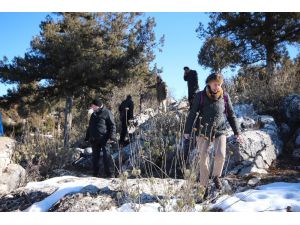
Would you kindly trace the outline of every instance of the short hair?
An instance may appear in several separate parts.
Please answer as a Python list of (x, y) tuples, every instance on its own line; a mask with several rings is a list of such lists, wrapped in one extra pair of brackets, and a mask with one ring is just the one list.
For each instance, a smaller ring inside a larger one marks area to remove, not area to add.
[(102, 99), (94, 99), (91, 104), (95, 105), (99, 107), (100, 107), (104, 104), (103, 103)]
[(127, 99), (130, 99), (131, 101), (132, 97), (131, 95), (127, 95)]
[(223, 75), (221, 73), (217, 72), (210, 74), (206, 79), (206, 84), (207, 84), (212, 81), (216, 81), (221, 84), (222, 82), (223, 84)]
[(186, 70), (190, 70), (189, 67), (186, 66), (182, 69)]

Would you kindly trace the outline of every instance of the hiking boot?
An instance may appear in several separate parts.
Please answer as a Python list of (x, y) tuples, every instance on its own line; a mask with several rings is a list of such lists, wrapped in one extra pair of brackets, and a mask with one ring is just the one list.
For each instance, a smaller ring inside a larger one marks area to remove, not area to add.
[(222, 185), (221, 179), (219, 177), (215, 177), (214, 176), (213, 181), (215, 185), (216, 189), (221, 190), (223, 186)]
[(209, 193), (209, 191), (208, 186), (205, 190), (203, 197), (204, 202), (206, 200), (207, 200)]
[(197, 197), (195, 198), (195, 202), (196, 204), (200, 204), (204, 202), (208, 199), (209, 193), (209, 189), (207, 188), (205, 188), (205, 191), (203, 196), (201, 197)]

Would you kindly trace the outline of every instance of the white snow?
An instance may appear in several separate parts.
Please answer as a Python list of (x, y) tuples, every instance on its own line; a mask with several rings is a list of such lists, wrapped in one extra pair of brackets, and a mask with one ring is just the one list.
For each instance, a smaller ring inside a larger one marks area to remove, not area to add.
[[(159, 203), (145, 203), (147, 204), (136, 205), (138, 212), (159, 212), (159, 208), (161, 207)], [(117, 209), (118, 212), (135, 212), (134, 207), (133, 205), (129, 203), (126, 203)]]
[[(274, 211), (286, 211), (287, 207), (291, 207), (292, 211), (300, 212), (300, 183), (290, 183), (278, 182), (256, 187), (256, 189), (251, 189), (244, 192), (237, 193), (231, 196), (226, 195), (219, 198), (216, 203), (209, 206), (209, 208), (217, 207), (229, 212), (251, 212)], [(102, 186), (107, 186), (110, 181), (105, 179), (101, 180), (97, 180), (90, 177), (84, 178), (80, 178), (72, 176), (62, 176), (53, 178), (40, 182), (32, 182), (27, 184), (26, 188), (34, 189), (38, 189), (46, 187), (54, 187), (58, 188), (54, 193), (39, 202), (35, 203), (24, 211), (31, 212), (43, 212), (47, 211), (57, 202), (67, 194), (79, 192), (85, 187), (100, 182)], [(161, 205), (155, 201), (154, 203), (138, 204), (134, 205), (129, 203), (125, 203), (121, 207), (112, 209), (109, 211), (124, 212), (132, 212), (136, 211), (143, 212), (158, 212), (162, 211)], [(166, 212), (174, 211), (173, 209), (176, 204), (176, 199), (174, 198), (169, 203), (166, 208)], [(202, 205), (198, 203), (193, 211), (197, 212), (202, 211)], [(139, 210), (134, 210), (135, 208)]]
[[(127, 203), (124, 204), (120, 207), (115, 210), (115, 211), (120, 212), (136, 212), (134, 211), (143, 212), (174, 212), (174, 208), (177, 204), (177, 200), (174, 198), (175, 199), (171, 199), (170, 201), (166, 206), (164, 210), (162, 207), (159, 203), (155, 202), (153, 203), (137, 204), (134, 206), (133, 204)], [(194, 209), (191, 211), (195, 212), (199, 212), (202, 211), (203, 207), (202, 205), (198, 204), (196, 204)], [(136, 210), (133, 209), (136, 208)]]
[(26, 188), (34, 188), (53, 187), (57, 187), (58, 189), (52, 194), (41, 201), (35, 203), (25, 210), (23, 211), (32, 212), (45, 212), (49, 210), (53, 205), (66, 195), (70, 193), (75, 193), (80, 191), (85, 187), (91, 184), (95, 183), (95, 180), (86, 178), (79, 178), (72, 176), (63, 176), (61, 177), (57, 177), (53, 178), (40, 182), (32, 182), (27, 184)]
[(278, 182), (265, 185), (259, 186), (255, 189), (251, 189), (244, 192), (234, 194), (233, 196), (223, 196), (213, 205), (210, 207), (217, 207), (221, 208), (225, 211), (234, 212), (232, 211), (241, 212), (251, 212), (274, 211), (285, 211), (288, 206), (292, 208), (290, 210), (300, 212), (300, 183), (292, 183)]

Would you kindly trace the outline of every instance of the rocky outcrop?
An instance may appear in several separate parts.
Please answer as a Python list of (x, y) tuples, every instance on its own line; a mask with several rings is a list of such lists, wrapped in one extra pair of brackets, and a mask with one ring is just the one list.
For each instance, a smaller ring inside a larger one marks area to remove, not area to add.
[(13, 139), (6, 137), (0, 137), (0, 175), (2, 171), (9, 163), (10, 165), (12, 154), (13, 154), (13, 150), (15, 145), (15, 141)]
[(294, 157), (299, 158), (300, 158), (300, 129), (299, 127), (296, 131), (294, 137), (295, 135), (294, 148), (293, 153), (292, 153)]
[(2, 172), (1, 176), (0, 185), (0, 193), (7, 193), (25, 184), (26, 177), (26, 173), (24, 168), (17, 164), (9, 164)]
[(284, 121), (281, 125), (281, 135), (286, 145), (287, 152), (291, 154), (292, 156), (296, 158), (300, 158), (300, 95), (298, 94), (292, 94), (284, 98), (280, 106), (280, 111)]
[(12, 163), (12, 160), (11, 160), (15, 143), (13, 139), (5, 137), (0, 137), (0, 190), (0, 194), (7, 193), (23, 185), (24, 185), (26, 177), (26, 173), (24, 168), (19, 165)]
[[(227, 161), (226, 165), (229, 173), (233, 174), (246, 175), (253, 172), (260, 173), (267, 173), (267, 169), (271, 166), (272, 162), (282, 153), (283, 143), (280, 137), (280, 131), (275, 122), (273, 117), (264, 115), (256, 115), (255, 113), (251, 113), (251, 114), (253, 121), (257, 121), (253, 125), (257, 129), (244, 129), (241, 135), (243, 142), (237, 143), (234, 136), (229, 133), (227, 144)], [(246, 111), (245, 111), (249, 116), (249, 112), (253, 112), (250, 107), (245, 107)], [(241, 121), (244, 117), (241, 112), (237, 113)]]
[(28, 183), (25, 187), (20, 188), (0, 198), (0, 211), (30, 211), (75, 212), (85, 212), (118, 211), (125, 204), (129, 204), (138, 211), (138, 207), (148, 203), (156, 203), (165, 198), (167, 200), (159, 202), (161, 206), (171, 197), (176, 195), (185, 183), (187, 181), (175, 179), (144, 178), (134, 179), (121, 178), (107, 179), (87, 177), (63, 176), (61, 177), (55, 177), (44, 181)]
[[(147, 169), (145, 163), (149, 161), (156, 165), (164, 166), (163, 171), (167, 171), (170, 176), (172, 176), (179, 171), (180, 173), (180, 168), (176, 168), (181, 164), (184, 144), (180, 132), (184, 123), (184, 113), (179, 113), (183, 106), (186, 110), (184, 101), (173, 105), (174, 109), (166, 114), (155, 114), (153, 111), (149, 110), (135, 118), (135, 124), (138, 124), (135, 134), (135, 140), (127, 146), (112, 154), (117, 165), (122, 165), (122, 170), (132, 170), (135, 166), (140, 167), (143, 171)], [(265, 173), (272, 163), (282, 151), (282, 142), (279, 133), (279, 129), (276, 124), (273, 117), (265, 115), (259, 115), (255, 113), (252, 105), (245, 104), (233, 106), (242, 129), (242, 137), (244, 142), (240, 144), (236, 142), (230, 127), (228, 123), (228, 139), (227, 150), (228, 152), (224, 171), (227, 175), (228, 171), (233, 174), (245, 175), (252, 172)], [(80, 150), (82, 158), (75, 163), (83, 168), (91, 168), (91, 152), (87, 150)], [(160, 165), (163, 156), (166, 160), (165, 165)], [(191, 161), (196, 150), (193, 150), (191, 154)], [(164, 157), (160, 152), (164, 151)], [(235, 153), (232, 157), (230, 152)]]
[(297, 124), (299, 125), (300, 121), (300, 95), (298, 94), (292, 94), (284, 98), (280, 106), (280, 109), (281, 113), (290, 126)]

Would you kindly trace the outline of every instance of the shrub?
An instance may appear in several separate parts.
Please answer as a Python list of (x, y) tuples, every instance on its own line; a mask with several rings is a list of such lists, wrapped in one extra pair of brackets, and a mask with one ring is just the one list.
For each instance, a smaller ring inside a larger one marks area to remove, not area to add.
[(300, 93), (300, 87), (299, 83), (300, 79), (300, 60), (298, 59), (293, 62), (286, 58), (277, 69), (272, 76), (267, 76), (266, 69), (259, 66), (250, 66), (242, 68), (236, 76), (231, 79), (225, 81), (225, 86), (231, 97), (234, 103), (252, 103), (257, 111), (259, 113), (270, 114), (277, 119), (280, 119), (278, 107), (285, 96), (286, 96), (292, 93)]

